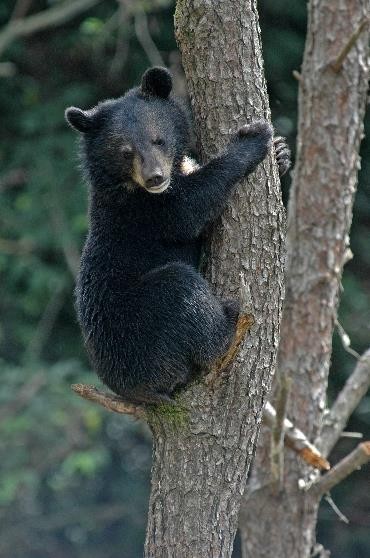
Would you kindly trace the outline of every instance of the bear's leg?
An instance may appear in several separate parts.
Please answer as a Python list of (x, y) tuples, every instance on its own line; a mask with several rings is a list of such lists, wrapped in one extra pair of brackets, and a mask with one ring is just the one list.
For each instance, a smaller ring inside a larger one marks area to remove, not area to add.
[(166, 393), (156, 391), (147, 386), (141, 385), (134, 388), (125, 390), (124, 390), (121, 396), (124, 400), (130, 403), (138, 405), (145, 405), (170, 404), (175, 405), (176, 401)]
[[(198, 374), (200, 370), (210, 370), (215, 362), (220, 359), (230, 346), (234, 337), (239, 313), (239, 306), (237, 302), (223, 302), (213, 295), (207, 282), (194, 268), (179, 262), (174, 262), (150, 271), (141, 279), (131, 297), (133, 307), (132, 314), (138, 320), (134, 329), (138, 332), (134, 345), (135, 355), (140, 357), (140, 370), (145, 371), (145, 385), (150, 387), (152, 391), (170, 396), (176, 389), (184, 386)], [(133, 382), (129, 389), (137, 388)]]

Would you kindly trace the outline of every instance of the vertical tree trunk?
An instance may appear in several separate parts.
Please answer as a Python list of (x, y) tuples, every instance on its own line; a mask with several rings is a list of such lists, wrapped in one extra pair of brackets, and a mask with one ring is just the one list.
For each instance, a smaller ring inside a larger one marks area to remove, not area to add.
[[(181, 398), (183, 408), (167, 411), (159, 410), (149, 416), (154, 439), (152, 482), (146, 548), (146, 557), (228, 558), (231, 554), (246, 475), (254, 450), (261, 413), (275, 368), (283, 292), (283, 256), (284, 212), (281, 202), (278, 177), (274, 162), (269, 157), (250, 179), (242, 183), (233, 197), (226, 212), (213, 230), (208, 248), (206, 274), (217, 294), (224, 297), (241, 297), (246, 311), (254, 316), (255, 323), (225, 379), (211, 389), (201, 381), (192, 385)], [(256, 2), (251, 0), (241, 3), (236, 0), (226, 0), (214, 3), (207, 0), (179, 0), (176, 13), (176, 31), (186, 73), (201, 153), (205, 160), (220, 150), (239, 126), (256, 117), (270, 117), (263, 70)]]
[[(300, 83), (297, 158), (288, 213), (286, 293), (279, 354), (279, 372), (290, 376), (293, 380), (287, 416), (320, 447), (320, 430), (326, 402), (327, 383), (342, 267), (345, 261), (359, 161), (358, 151), (363, 131), (363, 122), (369, 73), (368, 52), (369, 33), (365, 23), (369, 15), (369, 0), (340, 0), (334, 3), (330, 0), (310, 0), (308, 34)], [(304, 558), (309, 556), (314, 542), (319, 497), (314, 492), (299, 490), (299, 479), (307, 480), (310, 470), (293, 455), (286, 452), (284, 477), (281, 491), (273, 484), (269, 468), (270, 434), (264, 430), (260, 437), (252, 475), (243, 506), (240, 522), (244, 557)]]

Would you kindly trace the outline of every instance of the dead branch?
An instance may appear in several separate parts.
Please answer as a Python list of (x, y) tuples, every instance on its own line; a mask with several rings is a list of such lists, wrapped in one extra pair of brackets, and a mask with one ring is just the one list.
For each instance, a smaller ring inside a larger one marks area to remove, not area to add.
[(320, 477), (318, 481), (312, 484), (309, 490), (317, 496), (323, 495), (331, 491), (331, 489), (342, 481), (353, 472), (361, 468), (365, 464), (370, 461), (370, 441), (366, 441), (358, 445), (356, 449), (338, 463), (327, 473), (321, 477)]
[(347, 56), (356, 43), (356, 42), (368, 23), (370, 22), (370, 19), (367, 17), (362, 20), (357, 29), (356, 29), (340, 52), (338, 56), (334, 62), (330, 65), (332, 69), (335, 73), (339, 73), (342, 67), (344, 61)]
[(310, 553), (310, 558), (330, 558), (330, 551), (329, 551), (323, 547), (323, 545), (317, 543), (312, 550), (311, 555)]
[(342, 345), (345, 351), (352, 355), (353, 356), (357, 359), (361, 358), (361, 357), (351, 346), (351, 341), (349, 336), (346, 332), (341, 324), (337, 318), (336, 320), (337, 331), (341, 341)]
[[(310, 443), (305, 434), (293, 425), (291, 421), (285, 418), (284, 423), (283, 421), (285, 437), (284, 441), (287, 446), (298, 454), (308, 464), (318, 469), (329, 470), (330, 466), (329, 462), (321, 455), (319, 451), (314, 445)], [(271, 428), (274, 428), (276, 421), (276, 412), (270, 403), (267, 403), (264, 410), (263, 420), (266, 425)]]
[(145, 53), (151, 65), (158, 66), (163, 66), (165, 65), (162, 57), (156, 45), (151, 36), (149, 29), (147, 16), (144, 11), (140, 11), (135, 14), (134, 21), (134, 25), (135, 31), (137, 38)]
[(347, 517), (343, 514), (335, 503), (330, 494), (328, 492), (324, 497), (325, 501), (327, 501), (327, 502), (334, 512), (343, 523), (349, 524), (349, 521)]
[(357, 432), (343, 431), (340, 435), (340, 437), (353, 438), (361, 439), (363, 438), (363, 434), (359, 432)]
[(366, 393), (370, 386), (370, 348), (359, 359), (355, 368), (342, 389), (328, 414), (325, 418), (321, 434), (316, 443), (323, 455), (327, 456), (335, 445), (340, 437), (342, 432), (346, 425), (350, 416)]
[(129, 41), (125, 35), (130, 14), (129, 8), (126, 0), (118, 0), (119, 5), (119, 9), (114, 15), (114, 19), (118, 28), (116, 40), (115, 52), (110, 65), (109, 73), (113, 79), (121, 73), (126, 63), (129, 51)]
[(100, 2), (102, 0), (71, 0), (42, 11), (34, 15), (23, 18), (17, 18), (13, 19), (4, 27), (0, 33), (0, 56), (4, 51), (16, 38), (28, 36), (48, 28), (63, 24)]
[(284, 444), (285, 430), (284, 426), (287, 412), (287, 407), (291, 385), (291, 379), (285, 373), (281, 373), (278, 382), (279, 382), (276, 400), (275, 423), (271, 430), (271, 446), (270, 451), (271, 475), (274, 483), (276, 483), (276, 487), (279, 491), (283, 483), (284, 466)]
[(145, 411), (143, 407), (138, 406), (128, 403), (118, 396), (107, 392), (100, 391), (94, 385), (74, 384), (70, 388), (81, 397), (99, 404), (111, 411), (122, 414), (126, 414), (134, 416), (137, 418), (145, 418)]

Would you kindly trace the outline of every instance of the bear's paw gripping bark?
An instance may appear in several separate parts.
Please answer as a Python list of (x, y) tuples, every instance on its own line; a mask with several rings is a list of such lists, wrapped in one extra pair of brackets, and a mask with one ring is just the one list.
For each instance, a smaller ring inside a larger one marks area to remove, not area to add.
[(268, 141), (272, 137), (273, 131), (272, 126), (266, 121), (261, 119), (253, 122), (249, 124), (243, 126), (238, 130), (237, 134), (239, 138), (253, 138), (260, 137)]
[(288, 171), (291, 165), (291, 153), (289, 148), (284, 137), (279, 136), (273, 139), (273, 143), (275, 152), (276, 160), (278, 167), (279, 171), (279, 175), (282, 176)]

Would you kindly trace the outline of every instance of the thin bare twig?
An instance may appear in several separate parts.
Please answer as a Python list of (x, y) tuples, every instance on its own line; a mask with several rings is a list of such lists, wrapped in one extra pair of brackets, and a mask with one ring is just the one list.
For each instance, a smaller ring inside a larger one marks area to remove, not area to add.
[(134, 25), (135, 31), (137, 38), (145, 53), (151, 65), (156, 66), (163, 66), (165, 65), (162, 57), (158, 49), (151, 36), (148, 25), (148, 21), (146, 13), (144, 11), (140, 11), (135, 14), (134, 19)]
[(316, 482), (312, 484), (309, 490), (318, 497), (327, 493), (335, 486), (356, 470), (360, 469), (365, 464), (370, 461), (370, 441), (366, 441), (358, 445), (356, 449), (338, 463), (327, 473), (319, 478)]
[(130, 15), (129, 9), (126, 0), (118, 0), (119, 4), (118, 12), (115, 14), (118, 28), (115, 51), (113, 58), (111, 62), (109, 72), (112, 77), (117, 76), (123, 69), (127, 60), (129, 49), (129, 39), (125, 35), (127, 29), (127, 25)]
[(291, 378), (288, 377), (286, 373), (280, 373), (279, 380), (278, 391), (276, 401), (276, 411), (275, 422), (271, 432), (271, 446), (270, 451), (271, 473), (272, 478), (278, 490), (281, 488), (283, 480), (284, 464), (284, 440), (285, 430), (284, 425), (286, 418), (287, 405), (291, 386)]
[(330, 552), (330, 551), (324, 548), (322, 544), (316, 543), (311, 553), (310, 558), (330, 558), (331, 553)]
[(340, 510), (333, 500), (330, 494), (326, 494), (324, 498), (328, 503), (335, 513), (339, 518), (341, 521), (347, 524), (349, 524), (349, 520), (348, 519)]
[(351, 341), (349, 336), (346, 332), (343, 327), (338, 320), (336, 320), (336, 324), (338, 333), (340, 337), (342, 344), (343, 347), (346, 351), (357, 359), (361, 358), (361, 355), (354, 350), (351, 346)]
[(355, 432), (343, 431), (340, 435), (340, 437), (353, 438), (361, 439), (363, 438), (363, 434), (359, 432)]
[(102, 0), (71, 0), (62, 3), (33, 15), (23, 18), (17, 18), (10, 21), (0, 32), (0, 56), (4, 51), (16, 38), (28, 36), (48, 28), (63, 24), (100, 2)]
[[(284, 423), (284, 427), (285, 437), (284, 441), (287, 446), (294, 451), (299, 454), (304, 461), (313, 467), (319, 469), (330, 470), (330, 463), (321, 455), (319, 451), (314, 445), (310, 443), (305, 434), (295, 427), (294, 426), (291, 421), (285, 418)], [(276, 420), (276, 411), (270, 403), (267, 403), (264, 410), (263, 419), (265, 424), (271, 428), (273, 428)]]
[(350, 416), (366, 393), (370, 386), (370, 348), (359, 359), (353, 372), (348, 379), (329, 412), (325, 418), (321, 433), (316, 443), (323, 455), (327, 456), (335, 445), (340, 437), (347, 423)]
[(351, 50), (354, 46), (356, 42), (370, 20), (368, 17), (367, 17), (362, 20), (357, 29), (356, 29), (340, 52), (338, 56), (334, 62), (330, 64), (331, 67), (334, 72), (338, 74), (341, 69), (345, 59)]
[(70, 388), (81, 397), (97, 403), (111, 411), (122, 414), (126, 414), (134, 416), (138, 418), (145, 418), (145, 411), (143, 407), (138, 406), (128, 403), (118, 396), (107, 392), (100, 391), (94, 385), (74, 384)]

